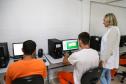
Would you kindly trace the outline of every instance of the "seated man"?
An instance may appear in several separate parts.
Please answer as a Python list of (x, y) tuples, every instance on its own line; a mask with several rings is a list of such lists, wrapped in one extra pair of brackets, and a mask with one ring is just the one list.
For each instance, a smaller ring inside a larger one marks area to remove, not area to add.
[(80, 84), (80, 81), (83, 74), (84, 73), (88, 70), (92, 68), (98, 67), (99, 63), (99, 56), (97, 51), (93, 49), (89, 48), (89, 44), (90, 38), (89, 34), (87, 32), (84, 32), (80, 33), (78, 37), (79, 45), (81, 49), (82, 50), (80, 50), (77, 52), (75, 52), (71, 55), (70, 56), (66, 53), (64, 56), (64, 58), (63, 63), (66, 64), (72, 64), (74, 68), (74, 72), (72, 73), (73, 72), (62, 71), (58, 73), (58, 77), (60, 84), (68, 84), (68, 82), (71, 84)]
[(9, 66), (6, 73), (5, 78), (6, 84), (11, 84), (11, 82), (17, 78), (28, 76), (37, 74), (38, 75), (40, 74), (44, 79), (47, 75), (46, 67), (43, 61), (44, 60), (39, 60), (34, 58), (34, 56), (36, 49), (36, 44), (35, 42), (31, 40), (28, 40), (23, 43), (23, 47), (22, 50), (24, 54), (23, 59), (24, 60), (20, 60), (13, 63), (9, 65)]

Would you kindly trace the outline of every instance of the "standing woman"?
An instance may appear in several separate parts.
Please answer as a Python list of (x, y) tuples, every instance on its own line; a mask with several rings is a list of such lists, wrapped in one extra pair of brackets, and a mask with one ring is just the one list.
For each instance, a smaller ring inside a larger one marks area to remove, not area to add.
[(109, 13), (104, 16), (104, 21), (103, 23), (104, 25), (107, 29), (106, 33), (103, 35), (101, 43), (101, 53), (100, 58), (103, 68), (103, 72), (102, 72), (100, 80), (101, 84), (110, 84), (111, 82), (111, 69), (117, 68), (116, 69), (119, 67), (119, 50), (120, 36), (120, 32), (118, 26), (117, 20), (114, 14), (113, 13)]

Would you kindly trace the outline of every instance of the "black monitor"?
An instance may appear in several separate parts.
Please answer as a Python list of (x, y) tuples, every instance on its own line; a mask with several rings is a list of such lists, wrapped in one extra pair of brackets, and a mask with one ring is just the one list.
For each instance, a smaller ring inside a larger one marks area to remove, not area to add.
[(63, 51), (70, 51), (79, 49), (78, 40), (76, 39), (67, 39), (69, 40), (64, 40), (62, 41)]
[(22, 52), (23, 43), (13, 43), (12, 45), (13, 51), (13, 55), (16, 56), (23, 56), (23, 50)]
[(2, 42), (4, 43), (0, 43), (0, 67), (4, 68), (5, 67), (8, 65), (9, 59), (9, 55), (8, 46), (7, 42)]

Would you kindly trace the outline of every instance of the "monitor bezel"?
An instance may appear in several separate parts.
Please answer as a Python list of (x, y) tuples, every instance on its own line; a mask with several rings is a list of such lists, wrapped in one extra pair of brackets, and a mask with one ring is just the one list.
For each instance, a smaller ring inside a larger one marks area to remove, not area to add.
[(15, 55), (14, 52), (14, 44), (22, 44), (23, 46), (23, 42), (20, 42), (16, 43), (12, 43), (12, 46), (13, 50), (12, 48), (13, 52), (13, 56), (23, 56), (23, 54), (21, 55)]

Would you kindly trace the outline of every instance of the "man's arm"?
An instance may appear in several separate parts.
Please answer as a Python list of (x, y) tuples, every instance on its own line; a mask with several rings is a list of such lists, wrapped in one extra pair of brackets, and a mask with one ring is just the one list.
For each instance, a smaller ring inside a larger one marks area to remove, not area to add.
[(68, 59), (69, 58), (69, 54), (67, 53), (64, 54), (64, 58), (63, 61), (64, 65), (69, 65), (70, 63)]

